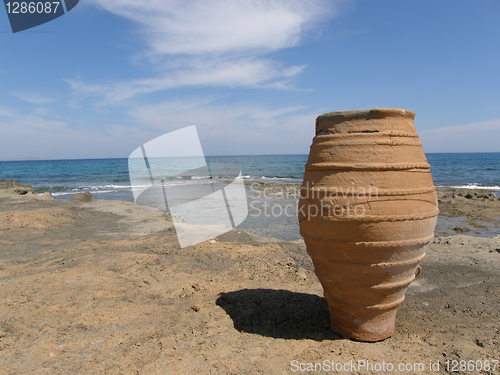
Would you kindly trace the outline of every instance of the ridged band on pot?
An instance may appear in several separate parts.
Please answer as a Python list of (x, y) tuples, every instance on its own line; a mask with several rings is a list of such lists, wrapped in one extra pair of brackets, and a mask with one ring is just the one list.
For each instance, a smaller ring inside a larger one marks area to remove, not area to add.
[(413, 124), (414, 112), (400, 109), (376, 109), (360, 111), (332, 112), (319, 116), (316, 121), (316, 133), (306, 166), (299, 205), (299, 220), (300, 228), (330, 309), (332, 329), (346, 337), (364, 341), (379, 341), (393, 334), (397, 309), (405, 296), (406, 289), (413, 280), (428, 243), (432, 240), (438, 212), (436, 194), (428, 163)]

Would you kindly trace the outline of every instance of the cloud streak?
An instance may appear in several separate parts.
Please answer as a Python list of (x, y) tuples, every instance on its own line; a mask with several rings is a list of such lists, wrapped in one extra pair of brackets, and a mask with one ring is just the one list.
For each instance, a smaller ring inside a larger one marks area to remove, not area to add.
[(197, 59), (186, 60), (184, 64), (179, 64), (179, 68), (171, 68), (158, 77), (103, 84), (89, 84), (80, 79), (67, 79), (66, 81), (73, 90), (83, 95), (96, 94), (101, 95), (104, 99), (101, 105), (118, 103), (137, 96), (180, 87), (213, 86), (240, 87), (267, 88), (284, 89), (290, 87), (289, 80), (303, 70), (305, 66), (293, 66), (285, 68), (273, 61), (261, 59), (246, 59), (221, 60), (215, 59), (209, 61)]
[(500, 119), (494, 119), (494, 120), (444, 127), (420, 131), (419, 132), (422, 143), (426, 152), (500, 152), (500, 147), (498, 141), (500, 138)]
[(21, 114), (8, 108), (0, 107), (0, 127), (5, 133), (20, 130), (18, 129), (23, 129), (23, 131), (28, 132), (31, 130), (59, 130), (67, 127), (67, 122), (56, 120), (46, 118), (39, 115), (25, 114)]
[(35, 113), (22, 113), (0, 106), (0, 160), (18, 160), (41, 159), (50, 160), (54, 159), (75, 158), (125, 157), (129, 151), (141, 144), (155, 136), (157, 132), (139, 127), (103, 123), (99, 129), (93, 130), (72, 126), (67, 122), (52, 118), (47, 114), (42, 116)]
[(316, 113), (306, 111), (301, 107), (270, 108), (262, 105), (231, 105), (217, 102), (211, 98), (197, 98), (188, 100), (178, 100), (136, 107), (129, 111), (130, 117), (138, 124), (144, 125), (158, 130), (158, 135), (191, 125), (196, 125), (202, 141), (205, 153), (209, 155), (277, 154), (289, 154), (307, 150), (314, 135), (314, 120)]
[(171, 131), (187, 126), (196, 125), (200, 135), (205, 153), (209, 155), (276, 154), (295, 153), (299, 150), (306, 150), (314, 134), (313, 118), (315, 114), (307, 112), (301, 107), (289, 107), (275, 108), (259, 105), (231, 105), (217, 101), (210, 97), (200, 97), (183, 100), (178, 100), (133, 107), (127, 114), (131, 120), (125, 124), (101, 122), (93, 130), (76, 126), (70, 126), (67, 122), (54, 120), (47, 116), (38, 116), (34, 114), (22, 114), (0, 106), (0, 137), (2, 144), (0, 151), (0, 160), (80, 158), (127, 157), (132, 150), (151, 139)]
[(30, 104), (39, 105), (47, 104), (51, 103), (55, 101), (53, 98), (36, 93), (24, 92), (17, 92), (12, 94), (15, 97), (21, 100)]

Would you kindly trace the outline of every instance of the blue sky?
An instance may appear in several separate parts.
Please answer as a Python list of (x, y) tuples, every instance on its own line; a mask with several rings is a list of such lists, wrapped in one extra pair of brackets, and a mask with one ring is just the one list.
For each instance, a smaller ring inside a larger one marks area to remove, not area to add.
[(311, 0), (184, 1), (82, 0), (73, 11), (51, 22), (23, 32), (12, 34), (5, 11), (0, 12), (0, 160), (125, 157), (139, 145), (159, 135), (189, 125), (197, 125), (205, 152), (210, 155), (307, 153), (313, 134), (315, 116), (327, 111), (388, 107), (408, 108), (417, 112), (416, 125), (427, 152), (463, 152), (500, 151), (500, 3), (496, 0), (467, 1)]

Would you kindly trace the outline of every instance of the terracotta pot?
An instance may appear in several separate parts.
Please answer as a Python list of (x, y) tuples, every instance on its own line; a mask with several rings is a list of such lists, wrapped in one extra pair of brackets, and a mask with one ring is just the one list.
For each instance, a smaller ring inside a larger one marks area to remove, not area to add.
[(407, 287), (420, 273), (419, 263), (424, 256), (427, 244), (432, 240), (438, 212), (436, 193), (427, 161), (413, 123), (414, 113), (404, 109), (375, 109), (358, 111), (332, 112), (319, 116), (316, 121), (316, 133), (306, 166), (299, 205), (299, 217), (300, 229), (329, 306), (332, 330), (346, 337), (362, 341), (380, 341), (394, 334), (397, 308), (404, 300)]

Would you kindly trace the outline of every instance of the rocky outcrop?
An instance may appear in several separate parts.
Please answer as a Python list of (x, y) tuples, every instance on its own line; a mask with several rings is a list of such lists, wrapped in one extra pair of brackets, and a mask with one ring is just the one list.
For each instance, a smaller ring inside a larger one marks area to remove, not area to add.
[(9, 179), (0, 180), (0, 196), (9, 197), (25, 197), (30, 199), (43, 200), (50, 200), (54, 199), (50, 192), (45, 192), (41, 194), (36, 194), (31, 185), (24, 185), (14, 180)]
[(4, 180), (0, 180), (0, 190), (6, 190), (14, 193), (20, 195), (25, 195), (29, 193), (33, 194), (34, 193), (31, 185), (23, 185), (16, 181), (10, 179), (6, 179)]
[(42, 200), (52, 200), (54, 199), (51, 193), (49, 192), (44, 192), (44, 193), (37, 195), (37, 199)]
[(72, 199), (73, 201), (86, 202), (90, 202), (94, 199), (93, 198), (90, 192), (85, 192), (81, 193), (77, 193), (73, 195)]

